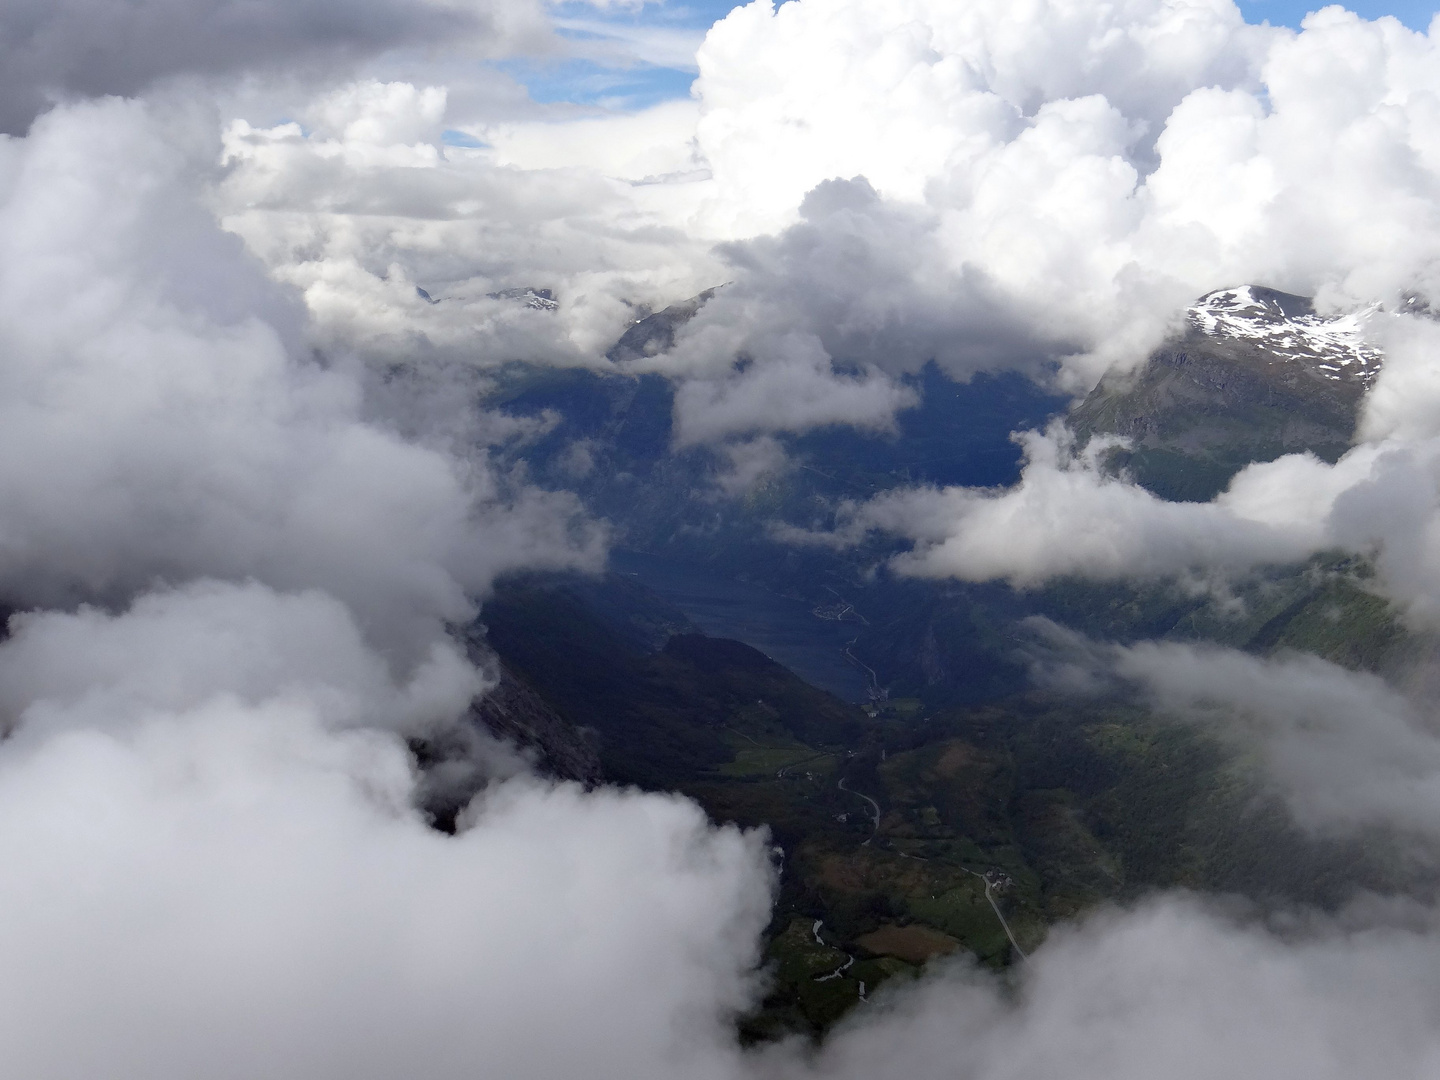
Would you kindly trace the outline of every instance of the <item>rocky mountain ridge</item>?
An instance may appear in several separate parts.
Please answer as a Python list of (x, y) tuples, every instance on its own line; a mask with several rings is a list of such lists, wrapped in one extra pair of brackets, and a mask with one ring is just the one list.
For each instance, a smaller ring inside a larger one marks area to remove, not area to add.
[(1217, 290), (1202, 297), (1186, 312), (1190, 325), (1209, 337), (1251, 342), (1283, 360), (1308, 368), (1319, 377), (1334, 381), (1355, 381), (1368, 388), (1378, 374), (1383, 360), (1383, 352), (1365, 339), (1368, 320), (1381, 309), (1377, 303), (1349, 313), (1327, 316), (1316, 313), (1312, 299), (1258, 286), (1247, 285)]
[(1188, 310), (1186, 328), (1157, 349), (1137, 371), (1109, 373), (1070, 415), (1070, 423), (1083, 443), (1095, 435), (1119, 435), (1129, 445), (1108, 455), (1109, 467), (1127, 472), (1140, 484), (1168, 499), (1203, 501), (1213, 497), (1245, 465), (1307, 450), (1328, 462), (1338, 459), (1352, 444), (1360, 400), (1383, 366), (1383, 353), (1366, 339), (1366, 323), (1379, 307), (1334, 316), (1318, 315), (1311, 299), (1253, 284), (1210, 292)]

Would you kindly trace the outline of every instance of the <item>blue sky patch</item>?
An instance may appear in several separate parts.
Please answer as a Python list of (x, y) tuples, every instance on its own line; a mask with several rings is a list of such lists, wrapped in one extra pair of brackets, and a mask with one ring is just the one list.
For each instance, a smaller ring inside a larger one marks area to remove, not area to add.
[[(1349, 0), (1344, 6), (1367, 19), (1375, 19), (1385, 15), (1393, 15), (1413, 30), (1426, 31), (1437, 8), (1433, 0)], [(1327, 5), (1323, 3), (1303, 2), (1296, 0), (1239, 0), (1239, 6), (1247, 21), (1254, 23), (1267, 21), (1274, 25), (1285, 25), (1298, 29), (1305, 15)]]
[(566, 102), (624, 110), (645, 108), (664, 101), (687, 97), (695, 75), (694, 71), (639, 63), (626, 67), (608, 66), (586, 58), (548, 61), (510, 60), (496, 65), (526, 87), (533, 101), (544, 104)]
[[(568, 0), (551, 6), (560, 36), (573, 42), (577, 55), (564, 60), (512, 59), (497, 65), (527, 88), (533, 100), (540, 103), (570, 102), (620, 110), (638, 109), (688, 96), (696, 73), (691, 58), (705, 31), (737, 6), (732, 0), (689, 0), (685, 2), (647, 3), (639, 10), (603, 12), (585, 3)], [(1367, 19), (1392, 14), (1411, 29), (1426, 30), (1436, 10), (1436, 0), (1351, 0), (1345, 5)], [(1312, 0), (1238, 0), (1242, 12), (1249, 22), (1299, 27), (1306, 14), (1326, 5)]]
[(459, 130), (451, 129), (443, 132), (441, 139), (443, 145), (460, 148), (473, 149), (483, 149), (488, 145), (470, 134)]

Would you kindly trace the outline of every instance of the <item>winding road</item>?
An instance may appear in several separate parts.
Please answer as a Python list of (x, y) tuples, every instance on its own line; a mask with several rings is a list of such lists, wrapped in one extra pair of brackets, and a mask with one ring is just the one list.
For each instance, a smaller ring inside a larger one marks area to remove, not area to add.
[[(982, 880), (985, 896), (1000, 923), (1012, 947), (1023, 961), (1028, 962), (1028, 955), (1019, 944), (1008, 924), (993, 895), (993, 884), (987, 875), (962, 867), (965, 871)], [(881, 808), (878, 802), (871, 797), (848, 787), (843, 777), (837, 785), (840, 790), (861, 797), (873, 810), (871, 837), (864, 841), (861, 846), (867, 846), (878, 833), (881, 816)], [(813, 931), (817, 941), (820, 941), (818, 930), (821, 924), (818, 920)], [(901, 852), (901, 857), (917, 858), (917, 861), (927, 861)]]
[(874, 669), (863, 663), (851, 652), (850, 647), (858, 641), (858, 637), (850, 640), (842, 650), (842, 653), (848, 661), (861, 668), (867, 673), (870, 684), (868, 692), (872, 701), (882, 700), (886, 693), (880, 689), (877, 675)]
[(877, 801), (869, 796), (847, 787), (844, 778), (840, 778), (837, 786), (840, 790), (856, 795), (864, 800), (873, 808), (872, 829), (871, 837), (864, 841), (862, 846), (868, 845), (878, 832), (881, 816), (881, 808)]
[(800, 760), (793, 762), (781, 767), (776, 773), (777, 779), (784, 779), (789, 770), (829, 756), (822, 752)]
[(1019, 945), (993, 896), (992, 889), (992, 884), (986, 875), (964, 868), (969, 873), (982, 879), (986, 898), (992, 908), (1013, 948), (1023, 961), (1028, 962), (1028, 955)]

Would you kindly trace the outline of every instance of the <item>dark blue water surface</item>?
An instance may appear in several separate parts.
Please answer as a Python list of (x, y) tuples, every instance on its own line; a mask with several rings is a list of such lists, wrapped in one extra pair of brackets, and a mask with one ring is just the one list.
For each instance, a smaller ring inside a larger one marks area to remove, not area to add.
[(856, 636), (858, 624), (818, 618), (807, 603), (776, 594), (761, 587), (714, 574), (692, 564), (638, 552), (614, 550), (609, 561), (614, 572), (631, 575), (685, 614), (705, 634), (744, 642), (790, 669), (808, 682), (847, 701), (868, 701), (869, 673), (845, 658), (845, 645)]

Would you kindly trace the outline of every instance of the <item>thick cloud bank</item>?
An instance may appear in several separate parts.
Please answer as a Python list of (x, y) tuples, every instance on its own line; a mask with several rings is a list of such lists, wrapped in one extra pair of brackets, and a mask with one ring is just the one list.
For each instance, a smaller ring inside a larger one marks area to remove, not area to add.
[(0, 655), (5, 717), (16, 731), (0, 748), (0, 904), (0, 1022), (9, 1070), (30, 1077), (361, 1077), (511, 1075), (642, 1077), (718, 1075), (713, 1063), (728, 1013), (745, 1001), (754, 937), (767, 918), (768, 879), (758, 837), (710, 828), (698, 808), (678, 799), (547, 786), (521, 777), (491, 789), (456, 838), (433, 831), (413, 806), (415, 774), (402, 740), (382, 730), (452, 716), (475, 693), (474, 674), (457, 654), (439, 651), (405, 683), (393, 683), (340, 604), (323, 596), (210, 584), (142, 599), (123, 616), (39, 614), (16, 621)]
[(0, 339), (6, 358), (0, 369), (0, 593), (12, 606), (121, 598), (157, 579), (179, 582), (198, 575), (260, 579), (277, 588), (324, 588), (357, 610), (371, 632), (403, 637), (425, 620), (462, 619), (494, 574), (514, 565), (562, 565), (595, 557), (593, 529), (574, 522), (574, 502), (521, 487), (511, 489), (484, 465), (483, 449), (463, 461), (413, 445), (364, 420), (357, 381), (303, 357), (303, 313), (208, 216), (196, 197), (208, 137), (188, 147), (186, 118), (154, 116), (143, 104), (82, 105), (45, 116), (29, 138), (4, 145), (0, 200)]
[(542, 26), (536, 6), (523, 0), (494, 4), (473, 0), (162, 0), (4, 0), (0, 14), (0, 130), (22, 133), (34, 116), (54, 101), (111, 94), (134, 95), (167, 75), (235, 75), (257, 67), (275, 72), (352, 59), (401, 47), (468, 39), (478, 52), (528, 32), (537, 36)]

